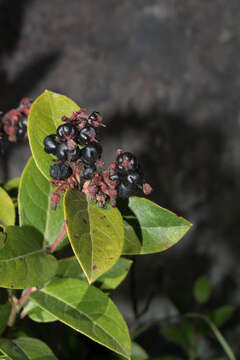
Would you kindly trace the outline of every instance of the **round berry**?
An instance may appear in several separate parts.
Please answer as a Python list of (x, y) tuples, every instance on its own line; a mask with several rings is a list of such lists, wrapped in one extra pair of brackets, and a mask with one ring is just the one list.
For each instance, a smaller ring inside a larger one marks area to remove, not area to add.
[(72, 169), (71, 168), (68, 164), (62, 163), (57, 163), (55, 164), (50, 166), (50, 175), (53, 179), (58, 180), (64, 180), (69, 177), (72, 173)]
[(82, 160), (85, 164), (90, 165), (94, 164), (98, 159), (100, 159), (102, 152), (102, 148), (100, 144), (96, 142), (91, 142), (90, 144), (85, 147), (81, 150), (81, 155)]
[(91, 126), (92, 125), (96, 127), (99, 126), (102, 122), (102, 117), (100, 113), (96, 111), (95, 111), (91, 113), (88, 118), (88, 122)]
[(18, 123), (19, 128), (25, 128), (26, 130), (27, 126), (27, 121), (28, 119), (26, 115), (23, 115), (20, 119)]
[(122, 180), (122, 176), (118, 173), (114, 173), (114, 174), (109, 175), (109, 179), (112, 181), (116, 181), (120, 182)]
[(76, 128), (73, 124), (69, 123), (68, 123), (60, 125), (57, 129), (57, 134), (60, 139), (61, 137), (61, 140), (64, 140), (72, 138), (73, 140), (78, 134), (78, 132)]
[(68, 154), (70, 150), (69, 149), (66, 143), (62, 142), (64, 143), (58, 144), (57, 143), (56, 154), (57, 158), (60, 160), (64, 161), (68, 160)]
[(90, 143), (91, 138), (95, 138), (96, 134), (96, 132), (93, 126), (87, 126), (80, 130), (79, 135), (79, 139), (82, 144), (87, 145)]
[(73, 162), (78, 160), (81, 156), (81, 151), (79, 147), (74, 148), (76, 149), (70, 150), (69, 149), (68, 156), (68, 160)]
[(57, 146), (58, 145), (56, 141), (57, 136), (55, 134), (51, 134), (46, 137), (45, 138), (43, 142), (44, 144), (44, 151), (47, 153), (51, 153), (55, 155), (56, 154)]
[(133, 195), (137, 192), (137, 187), (133, 184), (129, 183), (125, 183), (121, 182), (118, 186), (117, 188), (118, 194), (119, 197), (123, 198), (127, 198)]
[(126, 178), (127, 182), (134, 185), (141, 186), (143, 183), (143, 179), (141, 174), (139, 170), (137, 169), (137, 170), (133, 171), (135, 170), (129, 170), (127, 173)]
[(124, 152), (117, 156), (116, 163), (118, 170), (123, 171), (127, 171), (131, 169), (134, 170), (138, 167), (136, 156), (129, 152)]
[(96, 170), (96, 168), (94, 164), (92, 167), (89, 167), (85, 168), (85, 169), (83, 173), (83, 178), (87, 180), (90, 180), (93, 176)]

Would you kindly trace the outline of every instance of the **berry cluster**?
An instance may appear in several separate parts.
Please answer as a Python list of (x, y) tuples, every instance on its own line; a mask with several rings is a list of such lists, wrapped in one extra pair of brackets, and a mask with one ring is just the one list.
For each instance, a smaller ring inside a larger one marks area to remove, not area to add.
[(116, 201), (117, 197), (121, 197), (126, 198), (136, 193), (140, 188), (145, 194), (149, 194), (152, 190), (151, 186), (144, 182), (142, 172), (135, 156), (129, 152), (123, 152), (118, 149), (116, 160), (112, 162), (107, 170), (102, 169), (104, 164), (101, 159), (102, 151), (102, 147), (96, 137), (96, 131), (98, 127), (105, 126), (102, 122), (102, 116), (96, 110), (89, 115), (82, 109), (74, 113), (70, 118), (63, 116), (61, 121), (65, 122), (57, 128), (56, 134), (50, 134), (44, 140), (44, 149), (46, 153), (55, 155), (54, 164), (50, 166), (50, 175), (54, 180), (50, 181), (57, 188), (52, 197), (52, 208), (56, 209), (58, 201), (60, 200), (60, 193), (65, 191), (68, 188), (78, 188), (85, 193), (90, 196), (92, 200), (97, 202), (99, 207), (104, 207), (108, 198), (113, 206), (116, 206)]
[(28, 98), (23, 98), (20, 102), (18, 107), (9, 111), (2, 117), (0, 113), (0, 150), (3, 151), (6, 149), (10, 142), (16, 142), (16, 140), (26, 137), (27, 131), (27, 118), (29, 114), (31, 104), (31, 100)]

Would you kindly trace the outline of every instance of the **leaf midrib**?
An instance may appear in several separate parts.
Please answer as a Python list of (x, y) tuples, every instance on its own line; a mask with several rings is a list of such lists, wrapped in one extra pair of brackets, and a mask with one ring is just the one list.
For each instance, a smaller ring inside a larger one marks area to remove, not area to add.
[[(122, 350), (124, 354), (128, 355), (126, 352), (126, 351), (118, 341), (110, 334), (103, 328), (97, 323), (93, 320), (88, 315), (77, 308), (65, 300), (64, 301), (56, 295), (49, 292), (45, 289), (44, 288), (39, 291), (49, 296), (56, 299), (61, 303), (65, 305), (67, 305), (75, 311), (77, 311), (80, 315), (84, 316), (95, 326), (99, 328), (117, 343)], [(98, 343), (103, 344), (99, 341), (101, 340), (97, 340), (87, 334), (81, 330), (77, 329), (78, 330), (83, 334), (92, 339), (95, 341), (100, 342)], [(39, 304), (40, 308), (41, 307), (49, 313), (56, 317), (58, 317), (54, 314), (53, 314), (48, 310), (44, 308)], [(74, 327), (65, 321), (61, 319), (61, 321), (69, 325), (74, 328)], [(104, 344), (104, 345), (112, 350), (114, 350), (108, 346)], [(104, 313), (101, 314), (104, 315)]]

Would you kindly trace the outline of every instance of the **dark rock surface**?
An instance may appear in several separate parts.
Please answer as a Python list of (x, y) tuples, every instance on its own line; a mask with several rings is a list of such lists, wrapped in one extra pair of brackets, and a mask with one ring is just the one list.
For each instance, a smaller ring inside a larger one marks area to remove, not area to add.
[[(240, 90), (240, 25), (239, 21), (240, 5), (239, 0), (181, 0), (123, 1), (93, 0), (89, 1), (65, 0), (2, 1), (0, 7), (0, 107), (4, 110), (14, 107), (22, 96), (37, 97), (45, 88), (66, 94), (88, 110), (101, 110), (109, 127), (101, 132), (106, 162), (113, 160), (115, 149), (121, 148), (135, 152), (142, 161), (146, 176), (155, 189), (151, 197), (160, 204), (186, 217), (194, 223), (193, 231), (187, 237), (166, 254), (139, 258), (137, 266), (139, 275), (145, 274), (145, 293), (149, 292), (151, 287), (159, 288), (159, 292), (175, 288), (189, 293), (193, 281), (197, 276), (210, 270), (210, 277), (215, 289), (217, 303), (231, 303), (240, 301), (239, 280), (239, 238), (240, 188), (239, 184), (240, 118), (239, 94)], [(20, 175), (29, 153), (25, 146), (11, 150), (8, 177)]]

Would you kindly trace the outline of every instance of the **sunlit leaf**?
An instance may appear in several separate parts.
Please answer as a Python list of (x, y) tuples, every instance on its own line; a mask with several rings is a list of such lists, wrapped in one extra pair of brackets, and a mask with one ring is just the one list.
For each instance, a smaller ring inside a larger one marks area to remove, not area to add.
[(57, 261), (53, 256), (42, 252), (42, 236), (38, 231), (31, 227), (24, 227), (10, 226), (6, 228), (6, 239), (5, 246), (0, 251), (0, 286), (9, 288), (20, 289), (41, 285), (47, 281), (55, 275), (57, 268)]
[(32, 105), (28, 119), (28, 133), (29, 141), (32, 153), (37, 166), (46, 178), (50, 181), (49, 169), (53, 162), (52, 163), (53, 156), (45, 153), (44, 148), (43, 141), (45, 137), (51, 134), (56, 134), (57, 127), (62, 123), (61, 119), (63, 115), (70, 116), (72, 112), (80, 109), (79, 106), (70, 99), (65, 96), (46, 90), (35, 101)]
[(83, 193), (77, 190), (68, 190), (65, 196), (64, 209), (68, 236), (75, 254), (90, 283), (94, 281), (100, 276), (111, 268), (117, 261), (121, 255), (124, 239), (124, 231), (122, 218), (120, 212), (109, 204), (103, 209), (99, 208), (96, 203), (87, 198)]
[(155, 203), (147, 199), (139, 197), (130, 197), (128, 205), (133, 215), (128, 215), (124, 217), (125, 237), (125, 241), (123, 250), (123, 254), (143, 254), (161, 252), (166, 250), (178, 242), (186, 233), (190, 229), (191, 225), (188, 221), (183, 218), (178, 216), (172, 212), (161, 207)]
[(96, 288), (78, 279), (60, 279), (51, 282), (49, 285), (39, 291), (31, 293), (30, 298), (42, 308), (62, 322), (92, 339), (97, 342), (122, 355), (130, 360), (130, 339), (127, 326), (118, 310), (109, 297)]
[(6, 226), (9, 225), (14, 225), (15, 221), (15, 208), (12, 200), (5, 190), (4, 189), (0, 187), (0, 205), (1, 203), (0, 210), (0, 225)]
[(51, 210), (51, 199), (52, 187), (48, 180), (44, 177), (37, 167), (32, 157), (28, 162), (22, 174), (19, 191), (19, 207), (20, 225), (30, 225), (34, 227), (43, 234), (44, 241), (44, 245), (50, 245), (55, 240), (63, 225), (64, 218), (63, 205), (63, 199), (61, 199), (55, 211)]

